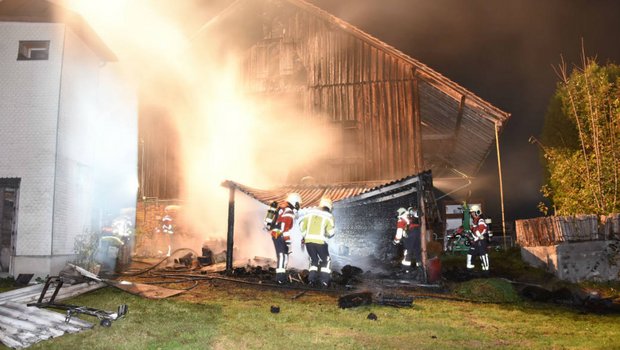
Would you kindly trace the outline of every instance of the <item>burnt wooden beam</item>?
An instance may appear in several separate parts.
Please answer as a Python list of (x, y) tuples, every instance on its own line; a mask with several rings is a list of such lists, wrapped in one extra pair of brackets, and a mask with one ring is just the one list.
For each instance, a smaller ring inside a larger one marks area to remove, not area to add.
[[(366, 205), (384, 202), (409, 195), (417, 192), (417, 188), (413, 187), (404, 191), (385, 195), (379, 197), (368, 199), (361, 201), (354, 201), (346, 203), (346, 205), (341, 205), (344, 206), (351, 207), (361, 205)], [(339, 202), (340, 203), (343, 201)]]
[(369, 191), (365, 193), (338, 201), (342, 204), (347, 204), (352, 203), (356, 201), (367, 200), (377, 196), (386, 195), (391, 192), (410, 185), (413, 185), (419, 181), (419, 176), (414, 176), (414, 177), (385, 186), (378, 189)]
[(234, 186), (230, 186), (229, 191), (228, 219), (227, 241), (226, 260), (226, 273), (231, 275), (233, 267), (233, 258), (234, 236), (234, 212), (235, 196), (235, 192), (236, 188)]

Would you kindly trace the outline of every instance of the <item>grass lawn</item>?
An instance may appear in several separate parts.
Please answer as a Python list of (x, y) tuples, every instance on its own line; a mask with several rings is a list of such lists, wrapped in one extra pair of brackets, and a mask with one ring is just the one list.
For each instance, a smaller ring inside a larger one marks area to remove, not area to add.
[[(373, 305), (347, 309), (337, 308), (337, 296), (309, 292), (293, 300), (298, 291), (264, 289), (225, 281), (217, 281), (204, 284), (182, 295), (165, 300), (151, 300), (143, 299), (109, 287), (74, 298), (69, 303), (113, 310), (120, 304), (125, 303), (129, 306), (128, 316), (107, 328), (96, 325), (94, 329), (77, 334), (67, 335), (35, 345), (32, 349), (308, 349), (482, 349), (486, 348), (543, 349), (620, 349), (620, 315), (604, 315), (582, 314), (577, 311), (556, 306), (519, 302), (504, 304), (486, 304), (430, 299), (415, 299), (413, 308), (397, 308)], [(272, 305), (280, 306), (281, 312), (276, 314), (269, 312)], [(377, 321), (366, 319), (371, 311), (378, 316)], [(95, 321), (93, 317), (83, 316), (84, 320)]]

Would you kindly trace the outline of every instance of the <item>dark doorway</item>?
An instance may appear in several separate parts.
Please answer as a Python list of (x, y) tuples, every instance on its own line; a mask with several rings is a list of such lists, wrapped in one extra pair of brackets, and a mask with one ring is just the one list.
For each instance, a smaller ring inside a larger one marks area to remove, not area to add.
[(0, 178), (0, 272), (10, 272), (10, 267), (15, 251), (15, 241), (17, 229), (18, 205), (20, 178)]

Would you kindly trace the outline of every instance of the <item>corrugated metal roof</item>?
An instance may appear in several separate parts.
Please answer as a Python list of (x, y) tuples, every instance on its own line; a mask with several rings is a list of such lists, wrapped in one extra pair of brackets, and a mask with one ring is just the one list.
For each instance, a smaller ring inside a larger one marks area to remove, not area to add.
[[(279, 202), (284, 202), (289, 194), (294, 192), (300, 194), (302, 201), (302, 207), (307, 207), (318, 206), (319, 202), (322, 197), (329, 197), (335, 204), (350, 204), (377, 196), (384, 195), (393, 195), (397, 192), (402, 192), (408, 194), (413, 186), (419, 181), (419, 175), (411, 175), (398, 180), (387, 182), (367, 182), (332, 184), (310, 184), (288, 185), (273, 188), (266, 190), (253, 188), (230, 180), (223, 181), (222, 186), (230, 188), (234, 188), (242, 192), (264, 204), (268, 205), (274, 201)], [(423, 174), (430, 174), (428, 171)]]
[(5, 345), (11, 348), (18, 349), (25, 348), (41, 341), (60, 336), (69, 333), (76, 333), (93, 327), (93, 324), (74, 317), (67, 322), (65, 315), (55, 312), (8, 301), (0, 303), (0, 341)]
[(320, 199), (325, 196), (330, 198), (334, 202), (357, 195), (366, 191), (377, 185), (376, 183), (327, 184), (329, 185), (318, 184), (306, 185), (302, 184), (298, 185), (287, 185), (265, 190), (253, 188), (233, 181), (227, 180), (222, 185), (229, 188), (235, 188), (262, 203), (268, 205), (275, 200), (277, 203), (284, 202), (289, 194), (294, 192), (300, 194), (302, 201), (302, 206), (307, 207), (314, 206), (318, 206)]
[[(24, 287), (0, 293), (0, 342), (9, 347), (18, 349), (28, 347), (38, 342), (70, 333), (75, 333), (92, 328), (93, 324), (73, 316), (67, 323), (65, 314), (32, 306), (26, 306), (25, 304), (38, 301), (44, 288), (44, 283)], [(56, 302), (107, 286), (102, 282), (88, 282), (71, 285), (63, 284), (55, 298)], [(44, 300), (49, 300), (56, 290), (50, 287), (45, 294)]]

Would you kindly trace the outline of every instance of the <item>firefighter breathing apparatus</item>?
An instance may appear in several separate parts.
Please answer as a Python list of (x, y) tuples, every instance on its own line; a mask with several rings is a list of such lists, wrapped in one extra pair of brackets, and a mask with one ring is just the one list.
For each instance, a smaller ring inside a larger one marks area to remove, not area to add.
[(264, 228), (265, 230), (269, 230), (273, 229), (274, 226), (278, 216), (278, 203), (274, 200), (270, 205), (265, 216), (264, 221)]

